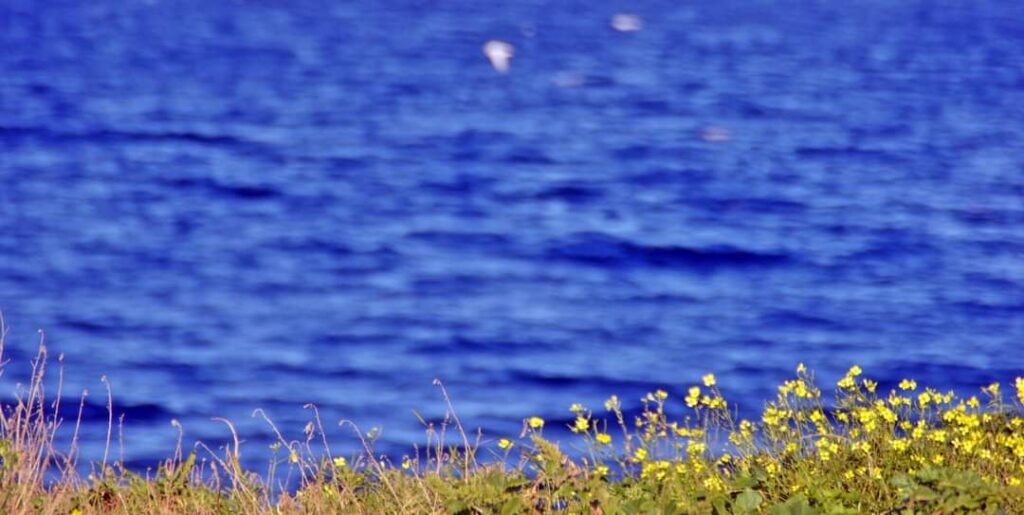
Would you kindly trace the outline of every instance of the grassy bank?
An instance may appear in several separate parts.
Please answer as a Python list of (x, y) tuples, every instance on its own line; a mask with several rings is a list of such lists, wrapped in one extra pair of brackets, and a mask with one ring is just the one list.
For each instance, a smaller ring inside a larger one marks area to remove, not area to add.
[[(997, 383), (968, 398), (924, 387), (908, 379), (884, 393), (855, 366), (826, 395), (815, 385), (814, 376), (801, 365), (766, 405), (759, 420), (738, 420), (711, 374), (678, 395), (658, 390), (642, 399), (643, 412), (636, 416), (625, 415), (622, 402), (612, 395), (601, 407), (572, 405), (574, 442), (554, 442), (544, 437), (545, 420), (525, 417), (520, 435), (470, 435), (451, 410), (444, 424), (427, 425), (427, 444), (394, 463), (372, 452), (372, 436), (357, 433), (366, 452), (343, 457), (332, 453), (317, 412), (296, 441), (281, 436), (267, 470), (258, 474), (241, 468), (239, 438), (217, 451), (201, 445), (184, 448), (145, 475), (134, 474), (109, 457), (85, 467), (77, 461), (78, 421), (58, 419), (60, 398), (45, 395), (46, 353), (42, 348), (27, 386), (0, 416), (0, 513), (162, 513), (524, 513), (558, 511), (570, 513), (761, 513), (784, 514), (835, 513), (1024, 513), (1024, 417), (1024, 378), (1001, 388)], [(57, 449), (57, 431), (74, 431), (70, 449)], [(118, 430), (112, 413), (109, 441)], [(681, 417), (669, 417), (667, 411), (687, 413)], [(231, 423), (225, 420), (226, 434), (233, 434)], [(566, 446), (580, 449), (567, 456)]]

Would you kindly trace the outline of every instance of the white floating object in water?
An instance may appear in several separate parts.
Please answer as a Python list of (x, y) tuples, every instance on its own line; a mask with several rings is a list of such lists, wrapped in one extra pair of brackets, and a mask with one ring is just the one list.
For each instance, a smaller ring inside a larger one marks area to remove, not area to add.
[(732, 132), (726, 128), (718, 126), (708, 126), (701, 129), (698, 135), (703, 141), (717, 143), (726, 142), (732, 140)]
[(560, 72), (555, 75), (552, 80), (553, 84), (562, 88), (575, 88), (584, 86), (586, 83), (586, 77), (581, 73), (573, 71), (567, 71), (563, 72)]
[(483, 53), (488, 59), (495, 70), (500, 73), (506, 73), (510, 66), (510, 62), (514, 55), (514, 48), (511, 44), (497, 40), (490, 40), (483, 45)]
[(643, 21), (638, 15), (632, 14), (620, 13), (614, 15), (611, 20), (611, 27), (615, 30), (621, 32), (635, 32), (641, 30), (643, 27)]

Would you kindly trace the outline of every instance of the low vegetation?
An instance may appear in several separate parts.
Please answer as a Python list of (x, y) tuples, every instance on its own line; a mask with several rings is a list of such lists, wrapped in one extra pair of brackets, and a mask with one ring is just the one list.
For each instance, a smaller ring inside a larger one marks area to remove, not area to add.
[[(599, 407), (572, 405), (574, 442), (557, 442), (544, 437), (545, 421), (537, 417), (525, 418), (522, 433), (489, 439), (468, 435), (448, 402), (448, 418), (434, 426), (426, 422), (427, 445), (394, 462), (373, 453), (373, 435), (357, 434), (365, 451), (354, 456), (333, 455), (317, 411), (299, 439), (280, 438), (267, 471), (260, 474), (242, 468), (238, 438), (216, 451), (199, 444), (190, 452), (180, 450), (152, 471), (141, 475), (106, 457), (82, 474), (76, 447), (78, 423), (58, 419), (60, 396), (49, 400), (43, 393), (47, 351), (41, 348), (30, 383), (0, 414), (0, 513), (92, 514), (319, 513), (707, 513), (831, 514), (848, 513), (1024, 513), (1024, 378), (1004, 387), (994, 384), (967, 398), (925, 387), (908, 378), (886, 392), (854, 365), (827, 398), (802, 364), (755, 421), (739, 419), (711, 373), (677, 397), (660, 389), (645, 396), (636, 415), (625, 413), (622, 401), (614, 395)], [(70, 449), (60, 451), (55, 443), (58, 429), (75, 431)], [(226, 434), (235, 432), (226, 420)]]

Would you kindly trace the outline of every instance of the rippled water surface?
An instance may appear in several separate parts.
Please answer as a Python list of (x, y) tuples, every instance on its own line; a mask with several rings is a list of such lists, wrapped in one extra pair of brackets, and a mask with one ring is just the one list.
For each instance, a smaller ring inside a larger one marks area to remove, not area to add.
[[(1024, 369), (1024, 15), (1024, 4), (1008, 1), (765, 1), (669, 2), (552, 1), (480, 2), (65, 1), (0, 1), (0, 306), (8, 323), (6, 395), (23, 376), (42, 327), (52, 353), (66, 353), (66, 392), (88, 388), (86, 454), (100, 454), (106, 425), (102, 373), (113, 385), (116, 411), (125, 413), (126, 459), (140, 465), (167, 454), (177, 439), (169, 420), (181, 419), (188, 438), (222, 443), (227, 431), (210, 417), (234, 418), (259, 460), (272, 433), (249, 414), (260, 407), (296, 437), (308, 416), (303, 403), (318, 403), (341, 448), (352, 443), (334, 423), (341, 418), (383, 428), (382, 449), (399, 454), (421, 438), (413, 408), (432, 418), (444, 411), (433, 377), (444, 379), (464, 422), (496, 436), (515, 433), (523, 416), (542, 415), (556, 426), (574, 400), (597, 406), (611, 392), (630, 400), (657, 386), (678, 392), (710, 369), (744, 410), (756, 410), (778, 381), (803, 360), (829, 382), (855, 362), (888, 385), (906, 375), (942, 386), (971, 386), (1008, 378)], [(496, 74), (480, 50), (490, 38), (515, 45), (509, 73)], [(639, 32), (616, 32), (608, 21), (625, 8), (644, 19)]]

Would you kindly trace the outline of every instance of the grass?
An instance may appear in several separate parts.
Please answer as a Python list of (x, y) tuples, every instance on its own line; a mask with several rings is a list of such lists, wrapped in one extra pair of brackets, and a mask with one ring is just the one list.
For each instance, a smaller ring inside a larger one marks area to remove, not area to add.
[[(41, 345), (28, 386), (0, 412), (0, 512), (57, 514), (356, 513), (768, 513), (772, 514), (853, 513), (1024, 513), (1024, 378), (1003, 390), (997, 383), (968, 398), (919, 386), (909, 379), (884, 394), (856, 365), (839, 381), (828, 401), (802, 364), (766, 405), (759, 420), (739, 420), (710, 373), (678, 398), (658, 389), (643, 397), (640, 415), (628, 416), (615, 395), (595, 410), (573, 404), (571, 429), (580, 452), (567, 455), (559, 443), (544, 437), (545, 420), (526, 417), (521, 433), (490, 440), (468, 435), (444, 391), (449, 415), (439, 425), (425, 423), (428, 444), (395, 463), (373, 453), (373, 434), (356, 433), (364, 451), (348, 457), (333, 455), (316, 408), (300, 439), (288, 440), (274, 427), (279, 438), (267, 471), (259, 475), (240, 466), (241, 445), (230, 421), (223, 420), (232, 443), (216, 451), (200, 444), (185, 453), (179, 440), (177, 452), (143, 476), (128, 470), (108, 453), (115, 428), (113, 408), (110, 412), (104, 460), (85, 466), (92, 471), (83, 477), (77, 447), (80, 417), (72, 423), (59, 419), (60, 393), (48, 400), (43, 389), (48, 354)], [(57, 432), (66, 428), (73, 432), (69, 449), (57, 449)]]

